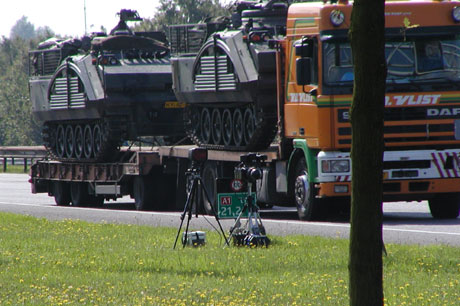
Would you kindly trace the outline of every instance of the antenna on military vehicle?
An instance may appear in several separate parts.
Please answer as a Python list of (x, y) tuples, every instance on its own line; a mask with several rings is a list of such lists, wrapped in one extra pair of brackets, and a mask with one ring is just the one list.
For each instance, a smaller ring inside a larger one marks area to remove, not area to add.
[(86, 10), (86, 0), (84, 0), (84, 17), (85, 33), (85, 37), (87, 34), (87, 25)]

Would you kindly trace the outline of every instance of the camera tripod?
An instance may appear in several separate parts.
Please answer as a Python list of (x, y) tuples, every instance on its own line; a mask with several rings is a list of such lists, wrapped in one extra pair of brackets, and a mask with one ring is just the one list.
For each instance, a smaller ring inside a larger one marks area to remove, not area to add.
[(225, 240), (226, 245), (230, 245), (229, 244), (216, 212), (215, 207), (209, 196), (208, 192), (205, 185), (204, 185), (201, 177), (199, 168), (192, 164), (191, 169), (187, 170), (186, 174), (188, 178), (191, 178), (191, 186), (187, 193), (187, 199), (185, 204), (184, 209), (180, 217), (181, 221), (176, 237), (173, 249), (175, 249), (183, 224), (186, 215), (188, 215), (186, 226), (184, 233), (184, 237), (182, 241), (183, 247), (185, 247), (187, 243), (188, 237), (189, 224), (193, 214), (193, 209), (195, 209), (196, 216), (197, 218), (200, 208), (198, 204), (199, 196), (199, 192), (202, 190), (206, 198), (210, 204), (213, 214), (219, 226), (221, 232)]
[[(270, 241), (266, 234), (257, 206), (254, 200), (252, 189), (252, 183), (248, 181), (248, 193), (246, 198), (246, 202), (244, 206), (230, 230), (229, 239), (232, 238), (235, 245), (259, 246), (263, 246), (268, 247)], [(242, 228), (240, 220), (245, 212), (249, 213), (248, 214), (247, 220), (246, 224)]]

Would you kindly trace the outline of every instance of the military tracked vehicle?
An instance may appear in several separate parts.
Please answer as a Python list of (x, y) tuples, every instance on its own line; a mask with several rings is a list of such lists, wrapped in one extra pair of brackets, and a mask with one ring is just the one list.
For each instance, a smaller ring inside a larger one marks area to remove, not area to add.
[(277, 130), (277, 95), (276, 52), (270, 45), (271, 41), (284, 37), (286, 33), (286, 23), (289, 1), (273, 0), (269, 1), (235, 1), (231, 21), (225, 19), (202, 24), (170, 26), (168, 33), (172, 51), (177, 54), (172, 58), (174, 92), (179, 101), (187, 104), (185, 112), (186, 133), (197, 145), (211, 149), (243, 151), (252, 151), (264, 149), (272, 142)]
[(183, 106), (176, 101), (172, 88), (172, 81), (169, 50), (166, 43), (166, 34), (158, 32), (132, 32), (125, 22), (141, 20), (137, 12), (129, 10), (120, 10), (120, 23), (108, 34), (97, 33), (78, 39), (61, 40), (53, 39), (41, 43), (36, 51), (30, 51), (30, 92), (33, 114), (37, 120), (43, 123), (43, 140), (46, 147), (53, 156), (59, 160), (97, 161), (112, 160), (122, 142), (129, 140), (137, 140), (142, 136), (166, 136), (171, 139), (184, 137), (182, 116)]

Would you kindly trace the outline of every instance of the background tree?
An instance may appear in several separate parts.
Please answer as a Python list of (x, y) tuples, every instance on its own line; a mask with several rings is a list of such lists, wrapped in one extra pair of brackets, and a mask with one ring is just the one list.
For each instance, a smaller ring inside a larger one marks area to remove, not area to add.
[(39, 42), (54, 35), (51, 29), (47, 27), (37, 29), (28, 21), (26, 17), (23, 17), (16, 22), (11, 31), (11, 38), (4, 38), (0, 39), (0, 139), (0, 145), (28, 145), (41, 144), (41, 128), (32, 117), (31, 112), (31, 106), (28, 89), (28, 51), (35, 48)]
[(21, 38), (25, 40), (29, 40), (35, 37), (35, 29), (34, 25), (29, 22), (27, 17), (26, 16), (22, 16), (15, 24), (12, 28), (10, 32), (10, 38), (14, 39), (17, 38)]
[(382, 253), (383, 248), (382, 231), (382, 196), (384, 137), (383, 139), (386, 65), (384, 49), (384, 0), (354, 0), (351, 22), (350, 37), (354, 64), (354, 92), (351, 110), (352, 142), (351, 156), (352, 160), (352, 199), (350, 245), (349, 271), (350, 289), (350, 305), (354, 306), (383, 305), (383, 276)]
[(168, 25), (191, 23), (196, 23), (201, 21), (208, 17), (226, 16), (229, 15), (229, 11), (217, 0), (159, 0), (160, 4), (154, 17), (150, 19), (146, 19), (133, 28), (137, 31), (160, 30), (165, 30)]

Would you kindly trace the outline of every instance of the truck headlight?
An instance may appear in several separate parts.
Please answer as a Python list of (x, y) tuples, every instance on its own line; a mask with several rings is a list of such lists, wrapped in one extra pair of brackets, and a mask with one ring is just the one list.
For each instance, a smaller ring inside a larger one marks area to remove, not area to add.
[(322, 172), (325, 173), (342, 173), (349, 172), (350, 170), (350, 162), (349, 160), (345, 160), (341, 159), (343, 160), (323, 160), (321, 163)]

